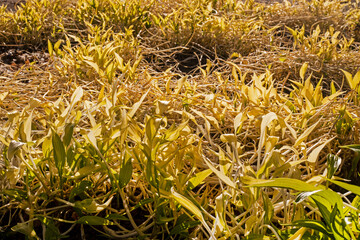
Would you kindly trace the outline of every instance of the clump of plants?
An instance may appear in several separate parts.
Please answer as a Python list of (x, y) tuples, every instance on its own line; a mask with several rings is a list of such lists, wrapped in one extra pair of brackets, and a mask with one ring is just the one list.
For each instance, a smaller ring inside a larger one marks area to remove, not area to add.
[[(3, 90), (0, 94), (0, 202), (0, 238), (55, 239), (90, 239), (94, 237), (116, 239), (356, 239), (359, 235), (360, 192), (358, 170), (360, 142), (359, 129), (360, 66), (359, 43), (353, 36), (356, 26), (358, 6), (350, 1), (301, 1), (266, 4), (251, 0), (241, 1), (147, 1), (89, 0), (65, 2), (32, 0), (24, 3), (14, 12), (0, 7), (0, 41), (6, 43), (0, 52), (0, 85)], [(7, 61), (13, 54), (20, 54), (24, 61)], [(36, 51), (44, 51), (46, 58), (36, 57)]]

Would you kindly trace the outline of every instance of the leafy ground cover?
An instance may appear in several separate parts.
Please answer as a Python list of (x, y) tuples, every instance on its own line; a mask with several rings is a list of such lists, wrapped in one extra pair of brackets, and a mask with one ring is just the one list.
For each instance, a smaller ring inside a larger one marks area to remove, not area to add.
[(0, 203), (0, 238), (53, 239), (190, 239), (360, 239), (360, 186), (359, 172), (360, 130), (360, 10), (356, 1), (305, 0), (277, 2), (222, 0), (171, 1), (71, 0), (29, 0), (12, 12), (0, 6)]

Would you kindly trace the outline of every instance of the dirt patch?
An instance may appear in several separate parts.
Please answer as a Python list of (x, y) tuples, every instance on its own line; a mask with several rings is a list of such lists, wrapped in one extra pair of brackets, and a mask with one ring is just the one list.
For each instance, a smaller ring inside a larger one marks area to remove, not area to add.
[(17, 6), (21, 3), (26, 1), (24, 0), (0, 0), (0, 6), (3, 5), (7, 5), (7, 9), (10, 10), (14, 10), (16, 9), (16, 5)]

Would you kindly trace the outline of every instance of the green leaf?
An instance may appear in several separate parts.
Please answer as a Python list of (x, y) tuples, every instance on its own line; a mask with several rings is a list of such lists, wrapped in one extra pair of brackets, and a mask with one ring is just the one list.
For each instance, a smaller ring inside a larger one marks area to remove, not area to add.
[(110, 199), (103, 204), (99, 204), (93, 199), (87, 199), (80, 201), (75, 202), (75, 207), (80, 209), (83, 211), (90, 213), (97, 213), (102, 211), (109, 206), (113, 198), (112, 196)]
[(76, 221), (76, 222), (80, 224), (93, 225), (114, 225), (114, 223), (107, 219), (96, 216), (84, 216), (82, 217)]
[(88, 165), (79, 169), (71, 178), (75, 179), (79, 179), (83, 178), (100, 171), (104, 170), (101, 165), (97, 164), (95, 165)]
[(23, 222), (25, 223), (19, 223), (18, 224), (11, 228), (12, 231), (19, 232), (25, 235), (30, 239), (39, 239), (36, 234), (36, 233), (33, 228), (31, 228), (28, 222)]
[(200, 220), (202, 224), (214, 240), (215, 239), (216, 239), (207, 223), (206, 222), (199, 208), (191, 201), (185, 197), (175, 191), (172, 186), (171, 190), (171, 194), (170, 196), (174, 199), (181, 205), (185, 208), (187, 209), (193, 214)]
[(80, 183), (78, 186), (74, 187), (70, 193), (69, 200), (72, 202), (75, 196), (81, 195), (85, 196), (87, 196), (83, 194), (84, 192), (93, 187), (93, 186), (92, 182), (85, 180), (81, 182)]
[(122, 188), (126, 186), (130, 181), (131, 180), (133, 171), (132, 160), (130, 156), (125, 156), (124, 159), (123, 163), (121, 166), (119, 176), (119, 187)]
[(66, 157), (66, 155), (64, 145), (59, 136), (57, 133), (53, 132), (52, 136), (52, 140), (54, 157), (55, 164), (59, 172), (60, 179), (62, 177), (63, 169), (65, 165)]
[(110, 214), (105, 217), (105, 218), (109, 220), (122, 220), (127, 221), (129, 220), (126, 216), (118, 214)]
[(70, 143), (72, 138), (73, 132), (75, 126), (76, 125), (72, 123), (68, 123), (65, 127), (65, 129), (63, 139), (64, 145), (67, 147)]
[(328, 231), (326, 227), (322, 222), (314, 220), (306, 219), (308, 220), (298, 220), (291, 223), (289, 224), (285, 224), (288, 226), (305, 227), (306, 228), (315, 230), (320, 232), (326, 235), (331, 238), (334, 236), (329, 232)]
[(342, 159), (341, 158), (337, 156), (332, 154), (328, 154), (326, 158), (327, 160), (327, 170), (328, 170), (327, 174), (327, 178), (330, 179), (332, 178), (335, 173), (338, 169), (342, 161)]
[(291, 189), (302, 192), (308, 192), (317, 190), (321, 190), (321, 188), (312, 185), (303, 181), (297, 179), (283, 178), (269, 179), (271, 180), (261, 179), (257, 179), (249, 177), (242, 177), (242, 182), (247, 185), (249, 185), (246, 187), (271, 187), (286, 188)]
[(172, 236), (186, 232), (186, 234), (188, 230), (197, 226), (202, 223), (199, 221), (190, 221), (180, 222), (178, 221), (176, 225), (171, 229), (170, 234)]
[(341, 148), (346, 148), (356, 152), (360, 152), (360, 144), (352, 144), (354, 145), (349, 145), (341, 146)]
[(46, 240), (58, 240), (61, 236), (59, 229), (55, 226), (55, 224), (53, 220), (49, 218), (41, 216), (37, 216), (38, 219), (44, 224), (46, 228), (45, 237)]
[(328, 181), (329, 181), (349, 191), (350, 191), (355, 194), (359, 196), (360, 196), (360, 187), (358, 186), (346, 183), (334, 180), (328, 179)]
[(328, 204), (327, 202), (322, 199), (318, 200), (319, 198), (313, 198), (313, 199), (317, 206), (326, 224), (327, 225), (329, 226), (331, 224), (330, 219), (330, 215), (331, 207), (327, 206)]
[(295, 200), (296, 203), (300, 203), (309, 197), (317, 192), (322, 191), (320, 190), (314, 190), (316, 191), (306, 192), (302, 192), (298, 194)]

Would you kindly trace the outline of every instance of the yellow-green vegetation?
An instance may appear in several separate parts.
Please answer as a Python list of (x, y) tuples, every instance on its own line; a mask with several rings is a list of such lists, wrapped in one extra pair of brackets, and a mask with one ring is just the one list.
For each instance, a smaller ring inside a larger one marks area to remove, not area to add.
[(360, 10), (356, 1), (336, 0), (305, 0), (263, 3), (250, 0), (164, 0), (160, 1), (140, 0), (29, 0), (12, 12), (0, 6), (0, 239), (7, 239), (102, 239), (360, 239), (360, 193), (359, 164), (360, 154)]

